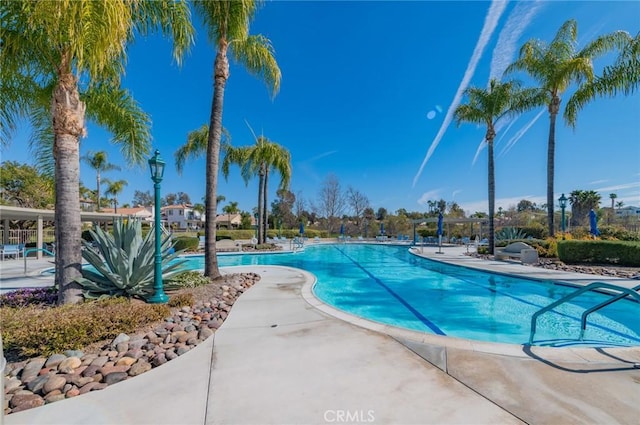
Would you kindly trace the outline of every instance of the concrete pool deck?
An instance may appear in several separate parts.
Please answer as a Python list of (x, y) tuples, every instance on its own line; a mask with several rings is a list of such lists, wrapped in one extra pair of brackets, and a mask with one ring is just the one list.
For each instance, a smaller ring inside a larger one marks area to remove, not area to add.
[[(521, 345), (489, 350), (393, 336), (335, 318), (307, 302), (313, 276), (298, 269), (268, 266), (243, 266), (225, 269), (230, 272), (251, 271), (261, 274), (262, 280), (238, 299), (226, 321), (214, 335), (195, 349), (160, 367), (134, 378), (95, 392), (4, 417), (5, 424), (249, 424), (293, 423), (300, 424), (345, 423), (413, 424), (594, 423), (636, 423), (640, 413), (640, 369), (634, 369), (634, 362), (640, 362), (640, 348), (584, 350), (578, 356), (570, 349), (525, 350)], [(541, 269), (516, 264), (473, 259), (476, 267), (497, 268), (505, 273), (544, 274)], [(444, 249), (436, 259), (468, 265), (471, 258), (463, 255), (460, 249)], [(547, 271), (570, 279), (590, 281), (601, 280), (601, 276), (578, 275)], [(10, 275), (1, 263), (0, 284)], [(438, 355), (444, 351), (445, 357), (438, 362)], [(431, 257), (432, 247), (423, 254)]]

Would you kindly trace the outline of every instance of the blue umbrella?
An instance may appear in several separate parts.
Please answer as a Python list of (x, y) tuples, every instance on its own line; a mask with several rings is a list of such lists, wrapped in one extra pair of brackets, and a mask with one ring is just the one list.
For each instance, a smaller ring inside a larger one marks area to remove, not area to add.
[(341, 224), (340, 229), (340, 235), (344, 235), (344, 224)]
[(384, 224), (385, 223), (381, 222), (380, 227), (380, 234), (383, 235), (384, 235), (385, 231), (384, 228)]
[(590, 234), (594, 236), (594, 237), (599, 235), (600, 233), (597, 227), (597, 220), (595, 211), (592, 208), (589, 213), (590, 230)]
[(302, 223), (300, 223), (299, 232), (302, 236), (304, 233), (304, 224)]
[(442, 236), (443, 234), (443, 217), (442, 213), (439, 213), (438, 217), (437, 228), (437, 234), (438, 236)]

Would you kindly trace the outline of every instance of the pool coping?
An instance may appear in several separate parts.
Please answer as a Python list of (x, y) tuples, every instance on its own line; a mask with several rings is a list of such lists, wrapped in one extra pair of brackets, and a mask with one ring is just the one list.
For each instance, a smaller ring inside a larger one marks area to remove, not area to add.
[[(523, 344), (514, 344), (474, 340), (448, 336), (444, 336), (406, 329), (369, 320), (336, 308), (326, 303), (316, 296), (313, 289), (317, 281), (315, 274), (299, 268), (307, 277), (301, 289), (301, 295), (308, 304), (328, 315), (362, 328), (385, 334), (408, 346), (415, 351), (416, 344), (428, 350), (433, 348), (435, 352), (431, 353), (435, 358), (424, 358), (433, 363), (440, 363), (444, 354), (445, 364), (435, 364), (444, 370), (446, 366), (446, 354), (439, 350), (450, 348), (496, 355), (524, 358), (543, 359), (547, 361), (560, 361), (570, 363), (608, 363), (612, 361), (611, 357), (624, 357), (628, 355), (640, 359), (640, 346), (624, 347), (548, 347)], [(431, 260), (462, 267), (482, 270), (491, 273), (509, 275), (511, 274), (484, 270), (480, 267), (473, 267), (457, 264), (450, 258), (446, 261), (424, 257)], [(575, 282), (562, 282), (572, 286), (576, 286)], [(532, 280), (545, 281), (540, 278), (529, 278)]]

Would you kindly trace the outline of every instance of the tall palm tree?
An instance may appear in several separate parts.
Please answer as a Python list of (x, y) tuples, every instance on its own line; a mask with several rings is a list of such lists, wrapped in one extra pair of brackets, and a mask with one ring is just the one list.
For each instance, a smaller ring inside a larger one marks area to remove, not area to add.
[(1, 28), (0, 71), (0, 118), (4, 124), (0, 134), (3, 142), (8, 142), (10, 134), (21, 120), (28, 120), (34, 129), (32, 142), (46, 164), (53, 164), (56, 186), (55, 220), (56, 244), (56, 280), (60, 288), (58, 303), (80, 302), (82, 289), (76, 280), (81, 277), (81, 230), (79, 198), (79, 141), (86, 133), (85, 120), (91, 120), (112, 132), (114, 142), (120, 146), (124, 157), (131, 163), (143, 162), (150, 149), (150, 120), (127, 91), (120, 88), (120, 77), (123, 71), (127, 44), (138, 34), (145, 35), (157, 29), (174, 40), (174, 58), (178, 61), (193, 39), (189, 8), (185, 0), (94, 1), (90, 0), (60, 1), (4, 1), (0, 3)]
[(623, 32), (617, 32), (599, 37), (585, 46), (582, 50), (576, 52), (577, 38), (577, 24), (575, 20), (568, 20), (560, 28), (550, 44), (537, 39), (532, 39), (526, 42), (520, 49), (519, 56), (514, 63), (507, 67), (506, 74), (516, 71), (525, 71), (536, 81), (539, 91), (545, 96), (535, 97), (536, 101), (530, 104), (528, 108), (533, 108), (546, 105), (549, 112), (550, 122), (547, 151), (547, 222), (550, 236), (554, 236), (554, 198), (555, 131), (557, 114), (559, 113), (562, 95), (572, 83), (580, 83), (594, 80), (592, 59), (607, 53), (616, 46), (622, 46), (626, 38)]
[(619, 32), (618, 37), (618, 41), (623, 43), (619, 54), (613, 65), (606, 66), (601, 74), (591, 81), (587, 81), (579, 87), (567, 103), (564, 114), (565, 119), (570, 125), (575, 126), (577, 113), (589, 102), (593, 100), (597, 97), (611, 97), (616, 95), (619, 91), (626, 95), (633, 94), (640, 86), (640, 31), (634, 38), (624, 32)]
[(465, 94), (468, 98), (468, 103), (459, 105), (454, 112), (454, 118), (458, 126), (463, 122), (486, 125), (485, 139), (488, 150), (488, 195), (489, 229), (489, 254), (494, 255), (495, 226), (494, 222), (495, 212), (495, 186), (494, 141), (496, 134), (495, 126), (498, 120), (506, 116), (520, 112), (536, 94), (536, 90), (521, 90), (519, 82), (511, 81), (503, 83), (492, 78), (487, 89), (475, 87), (470, 87), (465, 90)]
[(113, 197), (114, 209), (114, 213), (117, 214), (118, 196), (124, 189), (125, 186), (128, 185), (128, 182), (124, 180), (110, 181), (106, 180), (108, 187), (106, 191), (106, 195), (110, 195)]
[(225, 155), (222, 166), (223, 176), (228, 177), (230, 164), (238, 164), (241, 168), (241, 174), (246, 184), (255, 175), (259, 175), (258, 212), (258, 243), (266, 243), (268, 204), (267, 200), (268, 192), (268, 180), (270, 171), (275, 170), (281, 177), (279, 190), (287, 190), (291, 175), (291, 160), (289, 151), (285, 148), (263, 136), (258, 136), (256, 140), (256, 144), (252, 146), (235, 148), (231, 146), (225, 146)]
[(222, 117), (225, 85), (229, 77), (229, 66), (228, 57), (229, 53), (251, 73), (262, 77), (274, 96), (279, 88), (281, 76), (270, 41), (262, 35), (249, 35), (249, 26), (261, 2), (254, 0), (216, 1), (193, 1), (194, 10), (204, 21), (211, 43), (215, 46), (216, 54), (214, 65), (214, 88), (208, 134), (206, 162), (206, 214), (207, 218), (205, 226), (205, 275), (212, 279), (220, 277), (215, 246), (216, 225), (215, 221), (216, 207), (216, 200), (222, 132)]
[(122, 169), (118, 166), (107, 161), (107, 153), (103, 151), (94, 152), (90, 151), (80, 158), (84, 161), (92, 168), (96, 171), (96, 189), (97, 207), (97, 211), (100, 211), (101, 207), (100, 203), (101, 187), (101, 173)]

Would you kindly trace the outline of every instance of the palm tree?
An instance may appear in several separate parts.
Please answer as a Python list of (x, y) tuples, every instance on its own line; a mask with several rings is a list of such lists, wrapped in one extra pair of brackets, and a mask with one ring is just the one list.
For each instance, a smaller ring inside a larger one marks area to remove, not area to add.
[(591, 82), (594, 78), (592, 59), (607, 53), (616, 46), (622, 46), (626, 38), (624, 32), (617, 32), (599, 37), (591, 42), (580, 51), (576, 51), (577, 39), (577, 24), (575, 20), (568, 20), (561, 27), (550, 44), (537, 39), (532, 39), (528, 41), (521, 47), (518, 59), (506, 69), (505, 73), (511, 73), (515, 71), (526, 71), (537, 83), (541, 96), (536, 97), (527, 107), (531, 108), (546, 105), (549, 111), (550, 121), (547, 155), (547, 222), (550, 236), (554, 236), (554, 189), (555, 137), (556, 117), (560, 110), (561, 96), (572, 83)]
[(84, 161), (92, 168), (96, 171), (96, 185), (97, 211), (100, 211), (100, 198), (101, 192), (100, 188), (101, 180), (101, 173), (109, 171), (118, 170), (122, 169), (118, 166), (108, 162), (106, 152), (102, 151), (94, 152), (90, 151), (80, 158)]
[(132, 163), (143, 162), (150, 149), (150, 120), (127, 91), (120, 88), (120, 76), (123, 72), (127, 44), (138, 34), (145, 35), (157, 29), (174, 40), (174, 58), (178, 61), (193, 39), (189, 8), (185, 0), (87, 1), (4, 1), (0, 3), (1, 28), (0, 71), (0, 118), (4, 124), (0, 134), (3, 142), (7, 142), (10, 134), (20, 120), (28, 120), (34, 130), (32, 142), (46, 165), (53, 163), (56, 186), (55, 220), (56, 242), (56, 280), (60, 288), (58, 303), (75, 303), (81, 300), (81, 285), (75, 281), (81, 276), (81, 229), (79, 199), (79, 141), (86, 133), (85, 120), (91, 120), (112, 132), (114, 142), (119, 145), (125, 158)]
[(610, 224), (612, 220), (614, 215), (614, 202), (617, 197), (617, 194), (613, 193), (609, 194), (609, 196), (611, 200), (611, 208), (609, 216), (609, 222)]
[(279, 190), (287, 190), (291, 175), (291, 162), (289, 150), (263, 136), (258, 136), (254, 146), (235, 148), (231, 146), (225, 146), (225, 156), (222, 166), (223, 175), (228, 178), (230, 164), (238, 164), (241, 168), (241, 174), (246, 184), (255, 175), (259, 175), (258, 212), (258, 243), (265, 243), (267, 231), (267, 209), (268, 179), (270, 170), (275, 170), (281, 175)]
[(626, 33), (620, 31), (619, 38), (623, 43), (619, 55), (614, 64), (605, 67), (601, 76), (597, 76), (594, 80), (586, 82), (580, 86), (569, 100), (565, 109), (564, 118), (570, 125), (575, 126), (577, 112), (581, 110), (587, 103), (599, 96), (601, 97), (605, 96), (609, 97), (616, 96), (619, 90), (625, 95), (633, 94), (637, 90), (640, 85), (640, 32), (633, 38)]
[(601, 199), (601, 196), (596, 192), (592, 190), (587, 191), (581, 190), (575, 190), (570, 193), (569, 200), (572, 212), (572, 221), (573, 225), (586, 225), (588, 222), (588, 214), (591, 209), (598, 210)]
[(105, 194), (113, 196), (114, 209), (114, 213), (117, 214), (117, 208), (118, 202), (117, 198), (119, 194), (123, 191), (124, 187), (129, 183), (124, 180), (110, 181), (105, 179), (105, 181), (109, 185)]
[(470, 102), (458, 106), (453, 114), (458, 126), (463, 122), (486, 125), (487, 129), (485, 135), (488, 151), (488, 198), (489, 220), (489, 254), (494, 255), (495, 226), (494, 222), (495, 210), (495, 181), (494, 148), (493, 142), (496, 136), (495, 125), (499, 119), (521, 111), (524, 105), (531, 101), (531, 97), (536, 93), (532, 90), (521, 90), (518, 82), (512, 81), (502, 83), (492, 78), (487, 89), (470, 87), (465, 90), (465, 94)]
[(229, 204), (224, 207), (223, 208), (223, 212), (230, 215), (238, 213), (240, 211), (238, 207), (238, 202), (230, 202)]
[(270, 41), (261, 35), (249, 35), (249, 26), (257, 10), (259, 1), (251, 0), (223, 1), (203, 1), (193, 1), (194, 9), (202, 18), (208, 31), (210, 41), (215, 46), (216, 54), (214, 65), (214, 88), (208, 134), (206, 162), (206, 214), (207, 218), (205, 226), (205, 275), (212, 279), (220, 277), (215, 246), (216, 225), (215, 221), (216, 207), (216, 200), (222, 132), (222, 117), (225, 85), (229, 77), (228, 53), (232, 54), (237, 61), (244, 65), (250, 73), (263, 77), (273, 95), (278, 92), (281, 76)]

